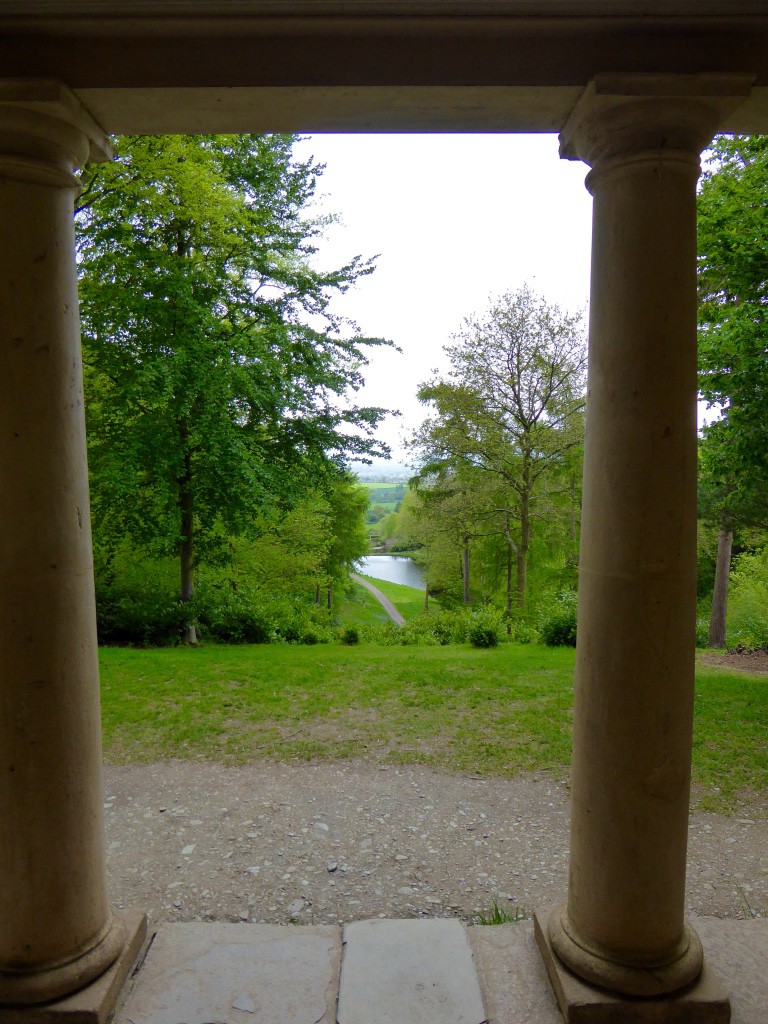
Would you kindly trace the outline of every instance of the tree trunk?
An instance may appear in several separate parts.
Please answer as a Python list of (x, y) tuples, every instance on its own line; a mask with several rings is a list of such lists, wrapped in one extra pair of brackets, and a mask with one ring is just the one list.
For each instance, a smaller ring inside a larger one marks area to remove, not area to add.
[(333, 583), (329, 582), (327, 590), (327, 608), (329, 611), (332, 609), (333, 599)]
[(318, 583), (316, 586), (315, 599), (315, 603), (318, 607), (319, 606), (321, 602), (320, 597), (320, 586)]
[[(191, 486), (192, 478), (191, 455), (185, 451), (184, 460), (184, 471), (178, 482), (181, 537), (180, 552), (180, 598), (182, 605), (187, 604), (192, 598), (194, 587), (194, 517), (193, 496)], [(197, 645), (197, 639), (194, 621), (187, 621), (184, 626), (183, 640), (186, 644)], [(187, 432), (183, 423), (180, 427), (180, 437), (186, 442)]]
[(577, 526), (576, 528), (577, 516), (576, 483), (575, 475), (571, 474), (569, 481), (569, 496), (570, 500), (569, 517), (569, 537), (574, 546), (577, 540)]
[(726, 646), (726, 625), (728, 590), (733, 534), (732, 530), (721, 527), (718, 536), (718, 546), (714, 587), (709, 630), (709, 646), (721, 648)]
[(520, 608), (524, 608), (526, 604), (527, 578), (527, 560), (530, 541), (530, 525), (529, 494), (525, 492), (521, 495), (520, 508), (520, 524), (521, 528), (520, 541), (517, 551), (517, 603)]
[(465, 535), (463, 544), (462, 557), (463, 596), (463, 605), (468, 606), (470, 602), (469, 555), (469, 538)]
[(509, 521), (509, 514), (505, 515), (504, 531), (507, 542), (506, 586), (506, 601), (505, 614), (510, 621), (512, 612), (513, 576), (513, 554), (517, 553), (517, 548), (512, 538)]

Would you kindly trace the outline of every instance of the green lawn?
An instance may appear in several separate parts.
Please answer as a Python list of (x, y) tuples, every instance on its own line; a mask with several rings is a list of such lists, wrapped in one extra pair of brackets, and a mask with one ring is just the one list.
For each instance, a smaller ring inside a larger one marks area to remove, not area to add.
[[(526, 770), (546, 770), (565, 780), (570, 756), (573, 650), (507, 645), (488, 651), (468, 647), (298, 646), (265, 646), (140, 650), (108, 648), (101, 651), (105, 755), (116, 762), (178, 757), (240, 763), (261, 758), (285, 760), (359, 757), (389, 763), (423, 763), (443, 770), (509, 777)], [(732, 806), (741, 790), (768, 788), (768, 679), (703, 667), (698, 672), (693, 778), (703, 789), (703, 805), (722, 810)]]

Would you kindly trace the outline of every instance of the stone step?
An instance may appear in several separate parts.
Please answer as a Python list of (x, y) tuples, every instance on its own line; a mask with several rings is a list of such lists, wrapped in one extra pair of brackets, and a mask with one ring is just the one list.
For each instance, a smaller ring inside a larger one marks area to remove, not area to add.
[(137, 982), (116, 1018), (116, 1024), (334, 1024), (342, 946), (339, 926), (286, 926), (259, 924), (182, 923), (160, 926), (139, 973)]
[(346, 925), (343, 932), (344, 947), (338, 1005), (338, 1024), (483, 1024), (486, 1016), (465, 927), (459, 920), (428, 919), (424, 920), (367, 920)]
[[(160, 927), (123, 1006), (116, 1015), (115, 1024), (337, 1024), (358, 1024), (481, 1024), (563, 1024), (529, 921), (494, 927), (469, 927), (450, 919), (398, 921), (377, 920), (337, 926), (284, 926), (257, 924), (165, 924)], [(703, 941), (709, 967), (729, 983), (732, 1003), (731, 1024), (765, 1024), (768, 1017), (768, 920), (730, 921), (700, 919), (693, 922)]]

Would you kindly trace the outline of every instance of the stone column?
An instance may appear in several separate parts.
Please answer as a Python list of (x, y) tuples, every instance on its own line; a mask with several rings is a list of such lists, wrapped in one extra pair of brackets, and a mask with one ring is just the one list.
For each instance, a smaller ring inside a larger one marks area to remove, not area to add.
[(684, 921), (684, 906), (694, 673), (696, 515), (696, 226), (695, 193), (700, 151), (711, 139), (728, 96), (748, 90), (743, 80), (600, 76), (583, 94), (561, 135), (561, 154), (590, 164), (587, 186), (594, 197), (589, 364), (573, 745), (570, 874), (567, 905), (554, 911), (542, 928), (557, 956), (575, 975), (603, 989), (633, 997), (663, 996), (694, 983), (702, 969), (702, 944)]
[(67, 90), (55, 82), (0, 81), (0, 521), (0, 1004), (32, 1004), (54, 1000), (86, 985), (116, 961), (126, 942), (126, 927), (107, 905), (103, 832), (99, 693), (72, 205), (79, 186), (72, 172), (90, 157), (105, 157), (110, 150), (101, 130)]

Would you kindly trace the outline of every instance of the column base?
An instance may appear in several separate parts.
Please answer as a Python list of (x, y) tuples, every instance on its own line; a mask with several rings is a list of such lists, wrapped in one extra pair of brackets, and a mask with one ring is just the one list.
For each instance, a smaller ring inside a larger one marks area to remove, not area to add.
[(535, 937), (560, 1009), (566, 1024), (614, 1024), (617, 1020), (624, 1024), (707, 1024), (728, 1024), (731, 1016), (728, 995), (719, 979), (705, 963), (697, 980), (686, 988), (666, 996), (636, 997), (617, 995), (588, 984), (569, 970), (558, 957), (551, 945), (548, 926), (552, 910), (534, 913)]
[(111, 966), (92, 982), (73, 994), (49, 1003), (25, 1006), (0, 1006), (0, 1019), (3, 1024), (106, 1024), (114, 1009), (122, 988), (136, 963), (145, 941), (147, 932), (147, 916), (139, 911), (126, 911), (120, 915), (125, 931), (126, 939), (118, 956)]

